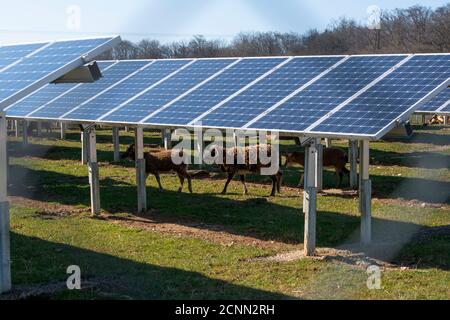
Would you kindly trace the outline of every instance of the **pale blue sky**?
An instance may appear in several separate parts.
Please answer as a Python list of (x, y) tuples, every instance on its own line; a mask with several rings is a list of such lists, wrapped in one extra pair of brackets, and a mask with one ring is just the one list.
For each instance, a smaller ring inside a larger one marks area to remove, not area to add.
[[(433, 7), (444, 5), (450, 0), (401, 0), (397, 1), (381, 0), (251, 0), (107, 0), (2, 0), (0, 14), (0, 42), (5, 43), (35, 41), (112, 34), (121, 34), (123, 38), (135, 41), (144, 38), (155, 38), (164, 42), (175, 40), (186, 39), (195, 34), (203, 34), (209, 37), (228, 39), (241, 31), (258, 31), (303, 32), (311, 28), (324, 29), (332, 20), (344, 16), (354, 18), (362, 22), (366, 21), (366, 10), (371, 5), (376, 5), (383, 9), (405, 8), (417, 4)], [(67, 10), (72, 5), (77, 5), (81, 10), (80, 29), (76, 30), (66, 27), (69, 17)]]

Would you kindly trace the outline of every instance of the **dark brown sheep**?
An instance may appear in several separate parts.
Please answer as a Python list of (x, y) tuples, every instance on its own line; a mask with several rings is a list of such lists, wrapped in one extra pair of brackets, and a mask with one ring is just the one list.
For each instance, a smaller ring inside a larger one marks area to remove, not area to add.
[[(192, 193), (192, 183), (190, 174), (187, 172), (188, 166), (183, 163), (178, 165), (173, 163), (172, 158), (172, 150), (162, 150), (155, 152), (150, 153), (145, 151), (144, 155), (146, 167), (145, 169), (146, 173), (146, 178), (148, 178), (148, 175), (152, 174), (156, 177), (160, 190), (164, 190), (163, 189), (160, 179), (160, 173), (172, 172), (176, 172), (180, 180), (181, 187), (177, 190), (181, 192), (183, 188), (184, 184), (184, 180), (187, 179), (188, 183), (189, 192)], [(136, 158), (135, 153), (135, 145), (131, 144), (127, 149), (121, 158), (135, 161)], [(180, 151), (180, 156), (182, 156), (182, 151)]]
[[(240, 180), (244, 187), (244, 194), (248, 194), (248, 189), (247, 189), (245, 176), (250, 173), (255, 174), (261, 174), (261, 168), (270, 168), (270, 164), (264, 166), (260, 161), (259, 156), (260, 148), (270, 158), (272, 149), (270, 145), (257, 145), (259, 146), (242, 147), (240, 148), (236, 147), (227, 149), (223, 148), (218, 150), (214, 149), (210, 152), (212, 157), (216, 157), (217, 152), (221, 151), (223, 156), (223, 164), (219, 165), (222, 171), (228, 174), (228, 177), (223, 190), (221, 194), (226, 194), (227, 190), (229, 184), (236, 174), (240, 175)], [(282, 173), (279, 169), (276, 174), (269, 177), (272, 179), (272, 187), (271, 196), (275, 196), (276, 192), (281, 193), (281, 187)], [(238, 164), (238, 150), (244, 155), (244, 164)], [(234, 159), (233, 163), (227, 163), (227, 153), (229, 157)], [(251, 157), (256, 156), (257, 154), (257, 159), (252, 159), (255, 161), (250, 161)]]
[[(323, 166), (335, 168), (336, 173), (338, 179), (337, 188), (341, 187), (343, 176), (344, 174), (349, 176), (350, 173), (346, 166), (348, 162), (348, 157), (346, 153), (340, 149), (336, 148), (324, 148), (323, 153)], [(294, 152), (286, 155), (286, 161), (285, 166), (291, 166), (297, 164), (304, 167), (305, 161), (305, 152)], [(304, 175), (302, 172), (298, 187), (301, 187), (303, 185)]]

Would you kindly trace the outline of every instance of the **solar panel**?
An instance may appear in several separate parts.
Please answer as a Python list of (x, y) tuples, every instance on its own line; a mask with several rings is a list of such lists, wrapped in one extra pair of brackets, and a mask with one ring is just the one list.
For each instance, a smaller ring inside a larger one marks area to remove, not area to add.
[(236, 61), (238, 59), (206, 59), (196, 61), (172, 77), (161, 83), (137, 98), (103, 117), (99, 120), (107, 121), (133, 123), (137, 123), (149, 115), (172, 101), (184, 93), (205, 81)]
[(3, 69), (0, 73), (0, 109), (13, 103), (46, 84), (55, 80), (70, 71), (93, 59), (97, 55), (110, 48), (121, 40), (119, 36), (115, 38), (106, 38), (92, 39), (72, 40), (56, 42), (51, 43), (40, 48), (40, 50), (35, 51), (11, 66)]
[(287, 131), (304, 132), (311, 124), (320, 119), (349, 98), (406, 58), (406, 55), (394, 55), (392, 56), (353, 56), (305, 89), (262, 117), (250, 124), (248, 128)]
[(439, 112), (441, 108), (444, 109), (446, 103), (450, 102), (450, 88), (446, 88), (435, 97), (432, 99), (426, 104), (420, 107), (416, 112), (427, 113), (434, 113)]
[(101, 79), (93, 83), (89, 83), (83, 84), (52, 102), (48, 103), (43, 107), (29, 114), (28, 117), (42, 119), (42, 118), (51, 119), (57, 119), (79, 106), (103, 91), (106, 90), (121, 80), (128, 75), (134, 72), (148, 64), (148, 61), (123, 61), (112, 65), (110, 68), (105, 70)]
[(154, 87), (150, 90), (103, 118), (104, 121), (111, 121), (133, 123), (137, 123), (152, 113), (167, 105), (176, 98), (195, 87), (201, 84), (237, 60), (238, 59), (207, 59), (196, 61), (169, 79)]
[(447, 102), (442, 109), (439, 110), (439, 113), (446, 114), (450, 114), (450, 100), (448, 101)]
[(344, 56), (334, 56), (332, 57), (300, 57), (294, 58), (286, 64), (234, 98), (213, 111), (207, 114), (199, 120), (203, 126), (222, 127), (241, 127), (310, 81), (337, 63), (343, 60)]
[[(33, 103), (32, 112), (22, 117), (27, 118), (78, 122), (136, 124), (151, 126), (194, 127), (199, 119), (204, 127), (219, 128), (269, 130), (312, 136), (377, 139), (428, 101), (435, 103), (431, 99), (450, 84), (450, 54), (423, 54), (419, 55), (381, 55), (318, 57), (275, 57), (265, 58), (191, 59), (117, 62), (104, 72), (104, 78), (97, 83), (77, 85), (57, 96), (58, 92), (48, 91), (48, 95), (44, 94), (46, 89), (28, 97), (7, 110), (23, 114), (29, 111), (23, 103), (27, 100)], [(132, 68), (124, 68), (126, 64), (140, 64)], [(450, 110), (447, 102), (440, 109)], [(34, 108), (44, 102), (43, 106)]]
[(158, 60), (148, 63), (147, 67), (129, 78), (118, 84), (102, 94), (71, 112), (61, 118), (68, 120), (90, 120), (94, 121), (108, 112), (126, 102), (130, 99), (143, 92), (143, 91), (165, 79), (181, 68), (192, 62), (192, 60), (186, 60)]
[(379, 136), (390, 126), (410, 110), (414, 110), (414, 106), (439, 87), (443, 88), (450, 83), (450, 54), (443, 55), (416, 55), (382, 80), (321, 123), (311, 131), (316, 132)]
[(13, 45), (1, 46), (0, 49), (0, 71), (5, 68), (9, 66), (37, 50), (48, 43), (36, 43), (34, 44)]
[(167, 108), (151, 117), (147, 119), (144, 123), (149, 124), (161, 124), (186, 125), (196, 118), (212, 108), (222, 101), (237, 93), (260, 77), (270, 71), (281, 63), (285, 62), (288, 58), (248, 58), (240, 61), (212, 80), (192, 92)]
[[(76, 88), (86, 84), (79, 84), (63, 83), (61, 84), (48, 84), (42, 88), (35, 92), (5, 109), (7, 116), (12, 117), (24, 117), (58, 98)], [(99, 62), (98, 64), (101, 71), (104, 72), (106, 67), (107, 68), (113, 64), (113, 62)], [(52, 115), (49, 113), (43, 113), (50, 116)]]

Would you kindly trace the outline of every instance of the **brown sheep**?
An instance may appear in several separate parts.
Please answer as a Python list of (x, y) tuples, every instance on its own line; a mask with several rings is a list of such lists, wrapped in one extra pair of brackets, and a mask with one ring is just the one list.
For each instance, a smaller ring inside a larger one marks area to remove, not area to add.
[[(249, 173), (255, 173), (260, 174), (261, 168), (269, 168), (271, 164), (265, 165), (261, 164), (259, 157), (255, 160), (256, 164), (250, 164), (251, 161), (249, 160), (251, 155), (259, 155), (260, 148), (264, 148), (267, 150), (262, 150), (269, 158), (271, 154), (271, 145), (257, 145), (259, 146), (242, 147), (240, 148), (236, 147), (227, 149), (223, 148), (219, 150), (214, 149), (210, 152), (212, 157), (216, 157), (217, 151), (222, 151), (223, 159), (223, 164), (219, 165), (222, 171), (228, 174), (228, 177), (223, 190), (221, 194), (226, 194), (227, 190), (229, 184), (236, 174), (240, 175), (240, 181), (242, 182), (244, 189), (244, 194), (248, 194), (245, 177)], [(270, 177), (272, 181), (272, 187), (271, 196), (275, 196), (276, 192), (280, 193), (282, 176), (282, 173), (279, 169), (278, 172)], [(238, 150), (243, 150), (245, 157), (244, 164), (238, 164)], [(234, 159), (233, 164), (227, 164), (227, 154), (233, 155)]]
[[(189, 192), (192, 193), (192, 183), (190, 174), (187, 171), (188, 167), (187, 164), (183, 163), (179, 165), (173, 163), (172, 158), (172, 151), (168, 150), (160, 150), (162, 151), (152, 152), (153, 153), (145, 152), (144, 154), (146, 169), (145, 167), (146, 175), (146, 179), (151, 173), (155, 176), (159, 186), (159, 188), (162, 192), (163, 188), (160, 179), (160, 173), (172, 172), (172, 171), (176, 172), (179, 178), (181, 186), (178, 190), (178, 193), (182, 191), (184, 184), (184, 180), (187, 179), (188, 183)], [(127, 159), (135, 161), (136, 158), (135, 153), (135, 145), (132, 143), (121, 157), (123, 159)], [(181, 150), (180, 155), (181, 157), (183, 155)]]
[(425, 125), (425, 126), (430, 125), (441, 125), (445, 123), (445, 116), (434, 115)]
[[(324, 148), (323, 153), (323, 166), (335, 168), (336, 174), (338, 179), (337, 188), (341, 187), (343, 175), (349, 176), (350, 172), (346, 167), (346, 165), (348, 162), (348, 157), (346, 153), (340, 149), (336, 148)], [(294, 152), (286, 155), (286, 166), (293, 166), (295, 163), (303, 167), (304, 167), (305, 159), (305, 152)], [(304, 173), (302, 173), (298, 187), (302, 187), (304, 179)]]

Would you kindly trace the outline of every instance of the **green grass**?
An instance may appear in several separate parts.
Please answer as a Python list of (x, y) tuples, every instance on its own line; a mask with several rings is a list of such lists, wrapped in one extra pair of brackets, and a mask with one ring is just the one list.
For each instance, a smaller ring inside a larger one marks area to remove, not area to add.
[[(66, 281), (66, 267), (73, 264), (81, 266), (83, 279), (94, 283), (93, 288), (79, 292), (59, 291), (46, 294), (52, 299), (131, 298), (176, 299), (321, 298), (384, 299), (450, 299), (450, 240), (448, 235), (431, 236), (419, 241), (410, 242), (416, 232), (450, 225), (450, 130), (418, 129), (418, 134), (412, 141), (371, 143), (371, 174), (374, 192), (373, 209), (373, 235), (375, 243), (401, 243), (388, 260), (408, 269), (390, 268), (382, 271), (382, 290), (368, 290), (366, 286), (367, 275), (364, 268), (329, 260), (304, 259), (291, 262), (271, 262), (252, 258), (274, 255), (280, 252), (302, 247), (303, 235), (302, 194), (294, 188), (285, 190), (280, 197), (269, 198), (270, 189), (267, 179), (250, 176), (250, 196), (243, 196), (240, 182), (231, 183), (228, 195), (220, 195), (225, 176), (215, 173), (209, 180), (193, 180), (194, 195), (176, 192), (179, 182), (175, 175), (163, 175), (162, 181), (166, 191), (158, 192), (154, 177), (149, 177), (147, 194), (151, 218), (155, 223), (194, 226), (214, 232), (220, 230), (229, 235), (252, 237), (257, 240), (281, 242), (279, 247), (251, 245), (237, 241), (226, 245), (214, 240), (181, 233), (173, 234), (114, 223), (110, 220), (93, 219), (83, 210), (65, 214), (36, 208), (26, 202), (12, 203), (12, 268), (14, 285), (27, 288)], [(66, 142), (55, 139), (31, 139), (31, 144), (25, 151), (15, 138), (10, 137), (11, 195), (85, 210), (89, 205), (89, 188), (86, 167), (81, 164), (79, 132), (69, 132)], [(102, 210), (122, 221), (133, 216), (136, 205), (136, 191), (133, 162), (112, 163), (111, 131), (98, 130), (98, 154), (100, 165)], [(317, 240), (319, 247), (338, 247), (358, 242), (359, 224), (358, 199), (352, 197), (320, 196), (318, 201)], [(286, 169), (284, 184), (293, 188), (297, 183), (299, 174), (297, 169)], [(334, 187), (335, 177), (331, 171), (325, 171), (324, 187)], [(121, 150), (133, 141), (132, 133), (121, 133)], [(160, 143), (159, 136), (146, 132), (145, 143)], [(296, 146), (289, 142), (283, 142), (282, 151), (295, 150)], [(337, 146), (346, 148), (345, 141), (336, 141)]]

